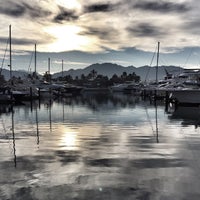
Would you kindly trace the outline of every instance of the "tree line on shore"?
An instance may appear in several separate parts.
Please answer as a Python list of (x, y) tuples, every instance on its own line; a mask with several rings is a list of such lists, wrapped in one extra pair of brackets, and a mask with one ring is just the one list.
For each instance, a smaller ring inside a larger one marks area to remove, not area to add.
[[(115, 74), (110, 78), (107, 76), (100, 74), (95, 70), (93, 68), (87, 75), (83, 74), (79, 77), (79, 76), (74, 77), (74, 78), (70, 75), (60, 76), (56, 78), (53, 78), (51, 74), (47, 72), (46, 71), (42, 77), (35, 73), (29, 74), (28, 73), (27, 79), (33, 80), (35, 79), (40, 80), (38, 79), (48, 82), (60, 82), (72, 84), (82, 86), (87, 86), (92, 85), (90, 86), (106, 87), (113, 86), (111, 85), (118, 84), (128, 82), (136, 82), (136, 83), (140, 82), (140, 76), (136, 75), (136, 73), (135, 72), (131, 73), (124, 72), (120, 75)], [(15, 83), (23, 83), (23, 78), (21, 77), (17, 77), (13, 76), (12, 79)], [(7, 82), (2, 74), (0, 76), (0, 84), (3, 85), (7, 83)]]
[(89, 85), (102, 87), (106, 87), (111, 86), (115, 84), (125, 83), (126, 82), (136, 82), (136, 83), (140, 82), (140, 76), (136, 75), (135, 72), (127, 74), (127, 72), (124, 72), (119, 76), (115, 74), (110, 78), (107, 76), (99, 74), (98, 73), (95, 69), (91, 70), (89, 74), (86, 74), (88, 75), (82, 74), (79, 78), (77, 75), (74, 79), (71, 75), (61, 76), (57, 77), (59, 78), (52, 79), (51, 74), (45, 73), (43, 77), (44, 80), (48, 82), (51, 80), (56, 81), (54, 82), (60, 81), (64, 82), (81, 86)]

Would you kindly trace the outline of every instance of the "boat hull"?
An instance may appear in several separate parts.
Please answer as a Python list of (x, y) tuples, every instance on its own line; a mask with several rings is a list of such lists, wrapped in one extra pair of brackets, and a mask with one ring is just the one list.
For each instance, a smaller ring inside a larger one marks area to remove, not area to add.
[(176, 90), (170, 91), (170, 98), (171, 100), (175, 100), (177, 103), (192, 104), (200, 104), (200, 90), (198, 89), (182, 89), (180, 90)]

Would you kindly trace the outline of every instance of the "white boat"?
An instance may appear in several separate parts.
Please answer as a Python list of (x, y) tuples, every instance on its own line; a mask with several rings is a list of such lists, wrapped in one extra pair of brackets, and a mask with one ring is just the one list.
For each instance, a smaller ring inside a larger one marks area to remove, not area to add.
[(168, 118), (172, 120), (177, 119), (182, 121), (181, 124), (185, 126), (190, 125), (195, 125), (195, 129), (196, 128), (200, 126), (200, 111), (199, 106), (179, 106), (172, 111), (173, 112), (168, 113)]
[(200, 70), (198, 69), (185, 69), (183, 72), (178, 75), (162, 81), (158, 81), (157, 86), (155, 83), (155, 86), (149, 84), (147, 87), (143, 88), (147, 94), (156, 96), (158, 98), (165, 98), (166, 96), (166, 91), (170, 94), (169, 98), (174, 101), (178, 103), (199, 104), (200, 104)]
[(123, 83), (114, 85), (110, 87), (110, 88), (112, 92), (124, 92), (126, 88), (132, 89), (131, 88), (135, 87), (136, 83), (134, 82), (135, 83), (131, 82), (127, 82), (129, 83)]
[(45, 99), (48, 98), (52, 98), (54, 95), (53, 90), (52, 92), (51, 88), (38, 88), (38, 92), (39, 98)]
[(183, 88), (179, 89), (170, 90), (170, 93), (169, 98), (180, 104), (200, 104), (200, 89)]
[(122, 83), (124, 84), (120, 84), (114, 85), (110, 87), (112, 92), (123, 92), (123, 90), (129, 85)]
[(162, 88), (162, 90), (168, 91), (170, 94), (169, 98), (174, 101), (180, 104), (200, 104), (200, 70), (198, 69), (189, 69), (185, 70), (184, 71), (184, 72), (179, 75), (171, 80), (171, 83)]

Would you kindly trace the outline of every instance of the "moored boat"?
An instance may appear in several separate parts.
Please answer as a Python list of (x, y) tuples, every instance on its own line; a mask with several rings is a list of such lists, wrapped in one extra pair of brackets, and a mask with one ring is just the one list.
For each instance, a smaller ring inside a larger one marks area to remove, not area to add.
[(108, 88), (94, 87), (86, 87), (84, 88), (83, 88), (82, 92), (85, 93), (109, 93), (110, 91), (110, 89)]
[(14, 102), (14, 98), (13, 100), (11, 90), (9, 87), (1, 87), (0, 90), (0, 103), (3, 104), (8, 104)]
[(177, 103), (182, 104), (200, 104), (200, 89), (183, 88), (179, 89), (176, 89), (170, 90), (170, 93), (169, 98)]

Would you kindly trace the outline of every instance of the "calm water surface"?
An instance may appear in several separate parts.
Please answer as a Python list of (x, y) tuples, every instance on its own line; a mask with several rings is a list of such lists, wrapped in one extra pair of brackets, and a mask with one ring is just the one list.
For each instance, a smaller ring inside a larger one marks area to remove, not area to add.
[(166, 112), (163, 103), (152, 104), (148, 101), (144, 102), (134, 96), (118, 95), (99, 95), (97, 96), (83, 96), (56, 101), (49, 101), (29, 103), (12, 107), (0, 106), (0, 200), (16, 200), (20, 199), (29, 200), (53, 200), (57, 199), (62, 200), (74, 199), (87, 200), (93, 199), (112, 200), (127, 200), (131, 199), (154, 200), (190, 200), (200, 200), (200, 131), (199, 127), (200, 121), (200, 107), (180, 107), (175, 110), (171, 108)]

